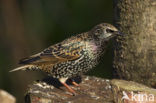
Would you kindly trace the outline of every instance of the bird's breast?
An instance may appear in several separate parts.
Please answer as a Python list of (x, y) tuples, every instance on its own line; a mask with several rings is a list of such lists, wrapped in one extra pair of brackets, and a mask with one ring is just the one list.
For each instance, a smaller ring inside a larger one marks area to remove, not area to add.
[(99, 46), (95, 45), (96, 44), (92, 42), (88, 42), (87, 44), (86, 42), (86, 49), (90, 54), (91, 55), (96, 54), (98, 51), (98, 47)]

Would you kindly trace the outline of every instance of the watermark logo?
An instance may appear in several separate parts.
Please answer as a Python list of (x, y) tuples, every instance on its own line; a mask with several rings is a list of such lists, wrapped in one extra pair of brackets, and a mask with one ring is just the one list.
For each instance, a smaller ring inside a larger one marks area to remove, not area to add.
[(122, 100), (125, 100), (139, 102), (154, 102), (155, 98), (154, 100), (155, 97), (154, 94), (148, 94), (139, 92), (141, 93), (135, 93), (133, 92), (127, 93), (124, 91), (123, 90), (123, 95)]

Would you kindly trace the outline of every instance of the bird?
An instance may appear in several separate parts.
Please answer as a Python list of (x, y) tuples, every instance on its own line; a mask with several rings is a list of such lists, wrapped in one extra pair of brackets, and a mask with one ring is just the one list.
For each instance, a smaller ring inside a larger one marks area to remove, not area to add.
[[(20, 66), (10, 71), (11, 72), (17, 71), (20, 70), (39, 70), (45, 72), (49, 75), (59, 80), (72, 94), (76, 94), (76, 93), (70, 86), (66, 84), (67, 79), (84, 74), (85, 73), (95, 67), (100, 63), (101, 59), (100, 59), (103, 55), (105, 51), (109, 41), (113, 38), (120, 35), (120, 36), (123, 35), (116, 27), (110, 24), (106, 23), (100, 23), (92, 28), (92, 29), (86, 32), (80, 33), (72, 36), (62, 41), (51, 46), (36, 54), (26, 58), (21, 59), (19, 62)], [(74, 81), (71, 82), (76, 86), (80, 85)]]

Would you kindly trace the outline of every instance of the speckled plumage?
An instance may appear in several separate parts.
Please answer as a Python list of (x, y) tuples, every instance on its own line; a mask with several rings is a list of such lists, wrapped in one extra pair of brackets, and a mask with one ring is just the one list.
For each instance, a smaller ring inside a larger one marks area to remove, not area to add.
[(57, 78), (61, 80), (62, 78), (66, 78), (64, 82), (66, 81), (66, 79), (73, 77), (77, 75), (80, 75), (87, 72), (89, 70), (96, 66), (99, 62), (105, 50), (106, 45), (107, 47), (107, 42), (112, 38), (119, 33), (117, 29), (113, 26), (109, 24), (103, 23), (96, 26), (92, 29), (90, 31), (75, 35), (59, 43), (53, 45), (39, 53), (35, 55), (25, 58), (20, 61), (20, 64), (25, 65), (11, 71), (22, 70), (40, 70), (47, 73), (51, 76), (55, 78)]

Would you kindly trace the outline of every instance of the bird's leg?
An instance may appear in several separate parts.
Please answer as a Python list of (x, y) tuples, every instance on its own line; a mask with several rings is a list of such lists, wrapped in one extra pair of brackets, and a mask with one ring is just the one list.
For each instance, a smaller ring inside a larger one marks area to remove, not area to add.
[(74, 81), (74, 79), (70, 78), (72, 79), (69, 79), (74, 86), (79, 87), (79, 84)]
[(70, 92), (74, 95), (77, 93), (70, 87), (66, 84), (66, 80), (69, 78), (60, 78), (59, 80), (69, 91)]
[(70, 87), (65, 83), (62, 83), (69, 91), (70, 92), (74, 95), (77, 93)]
[(79, 83), (78, 85), (75, 81), (72, 81), (72, 84), (75, 86), (79, 87)]

